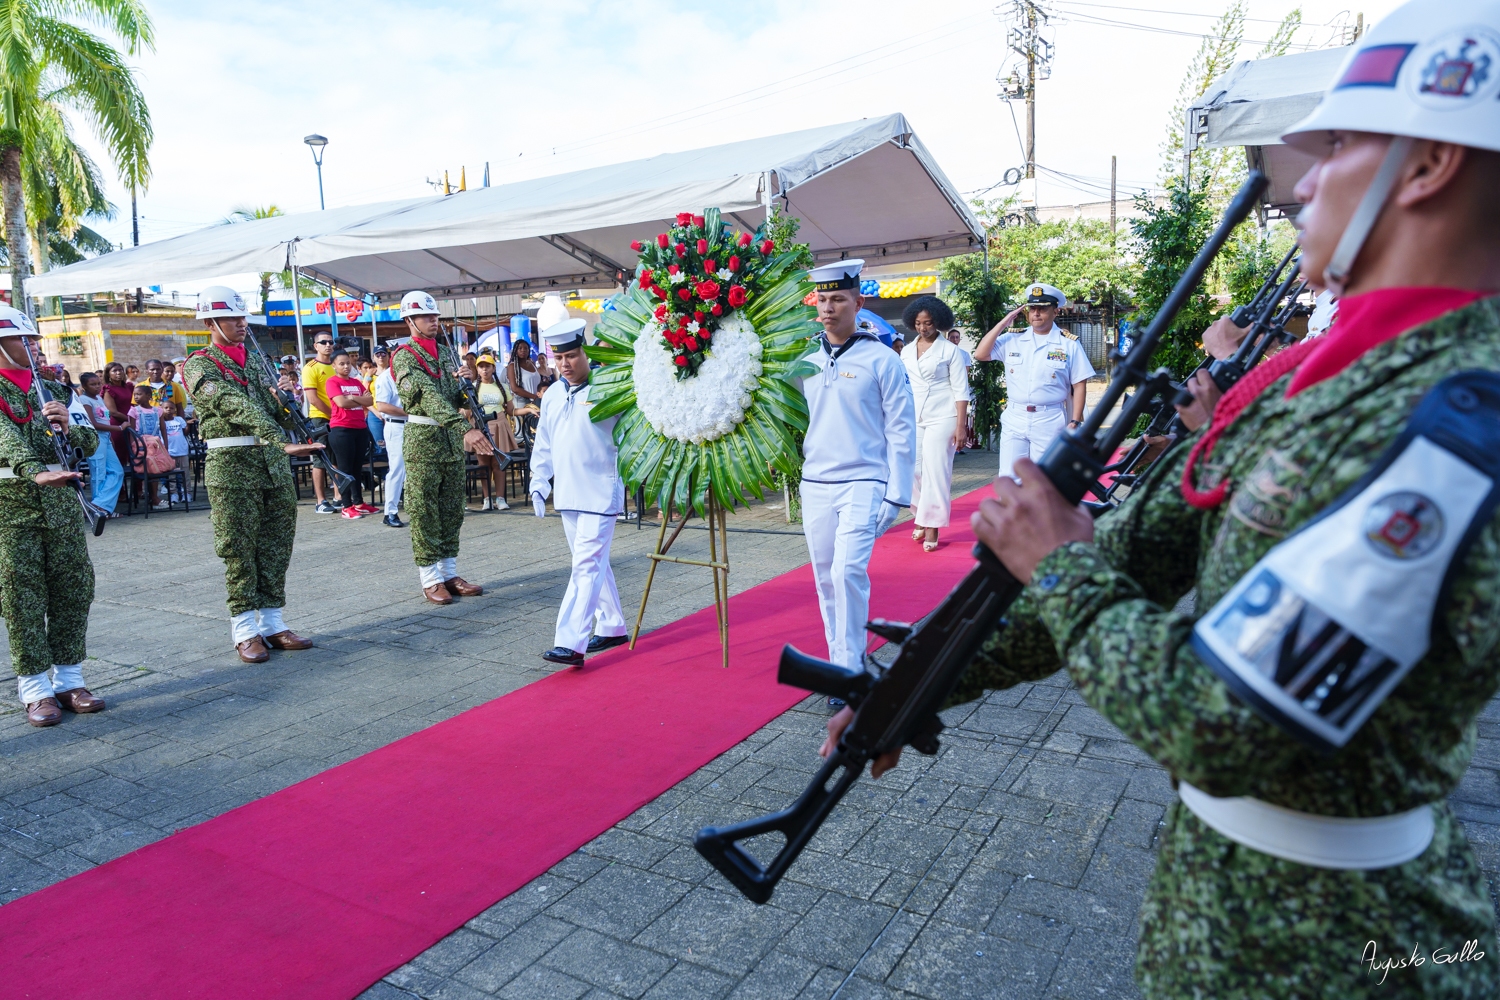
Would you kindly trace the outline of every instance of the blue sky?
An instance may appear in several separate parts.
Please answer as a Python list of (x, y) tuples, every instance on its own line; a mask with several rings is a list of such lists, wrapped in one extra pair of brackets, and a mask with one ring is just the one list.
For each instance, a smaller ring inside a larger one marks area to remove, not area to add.
[[(718, 4), (636, 0), (630, 3), (528, 2), (421, 4), (389, 1), (219, 3), (158, 0), (149, 4), (158, 32), (157, 50), (137, 61), (155, 122), (154, 179), (142, 203), (142, 240), (159, 239), (210, 224), (238, 206), (274, 203), (288, 211), (317, 209), (317, 180), (303, 136), (314, 131), (329, 137), (323, 175), (329, 207), (430, 195), (426, 180), (465, 167), (473, 186), (489, 161), (494, 183), (899, 111), (904, 112), (960, 191), (983, 189), (1023, 160), (1008, 107), (996, 97), (995, 74), (1006, 61), (1004, 22), (993, 13), (996, 2), (844, 0)], [(1099, 4), (1059, 3), (1054, 72), (1039, 88), (1038, 162), (1062, 171), (1107, 179), (1110, 154), (1119, 155), (1122, 188), (1154, 182), (1167, 113), (1198, 38), (1221, 7), (1178, 0), (1109, 0)], [(100, 227), (112, 240), (129, 242), (129, 200), (111, 177), (119, 218)], [(1042, 184), (1043, 204), (1092, 200), (1096, 196), (1056, 184)], [(1305, 20), (1324, 25), (1346, 9), (1338, 3), (1305, 3)], [(1251, 17), (1277, 20), (1291, 4), (1252, 0)], [(1382, 0), (1363, 7), (1368, 22), (1395, 5)], [(1263, 39), (1273, 25), (1252, 21), (1246, 36)], [(1175, 34), (1098, 23), (1102, 19), (1156, 27)]]

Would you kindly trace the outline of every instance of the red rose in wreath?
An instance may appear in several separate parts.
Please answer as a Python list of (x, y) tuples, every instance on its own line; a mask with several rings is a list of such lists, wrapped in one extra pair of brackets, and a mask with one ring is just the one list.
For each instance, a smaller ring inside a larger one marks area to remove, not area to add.
[(730, 288), (728, 295), (728, 302), (731, 308), (738, 308), (744, 305), (747, 297), (746, 291), (743, 286), (735, 285)]
[(718, 283), (713, 281), (703, 281), (697, 285), (697, 292), (700, 298), (706, 301), (711, 301), (717, 299), (720, 293), (720, 287)]

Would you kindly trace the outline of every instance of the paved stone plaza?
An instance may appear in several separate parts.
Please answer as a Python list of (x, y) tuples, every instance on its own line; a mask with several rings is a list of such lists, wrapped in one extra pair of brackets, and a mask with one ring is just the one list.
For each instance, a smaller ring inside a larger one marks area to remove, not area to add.
[[(789, 804), (815, 769), (827, 708), (810, 698), (364, 993), (368, 1000), (502, 998), (787, 998), (1130, 998), (1135, 914), (1153, 864), (1155, 831), (1173, 794), (1167, 775), (1090, 710), (1060, 675), (949, 712), (943, 752), (934, 760), (908, 753), (900, 770), (857, 784), (765, 907), (749, 905), (692, 851), (691, 836), (701, 825), (742, 819)], [(11, 691), (0, 704), (0, 902), (8, 902), (528, 684), (555, 669), (542, 660), (568, 572), (560, 519), (521, 511), (472, 515), (465, 523), (460, 572), (487, 587), (486, 596), (437, 609), (421, 599), (406, 531), (314, 514), (304, 503), (289, 589), (288, 623), (321, 645), (256, 667), (238, 663), (229, 641), (222, 577), (205, 512), (121, 519), (91, 544), (99, 581), (90, 634), (89, 682), (112, 708), (44, 731), (27, 726)], [(1497, 700), (1481, 720), (1479, 750), (1454, 801), (1494, 888), (1500, 884), (1500, 707)], [(768, 505), (735, 516), (730, 539), (733, 589), (739, 592), (806, 561), (800, 530)], [(712, 602), (710, 578), (697, 569), (667, 568), (659, 574), (646, 625), (655, 628)], [(623, 599), (632, 618), (656, 533), (621, 525), (613, 559)], [(994, 470), (993, 453), (959, 457), (955, 493), (980, 486)], [(685, 532), (679, 546), (707, 547), (703, 532)]]

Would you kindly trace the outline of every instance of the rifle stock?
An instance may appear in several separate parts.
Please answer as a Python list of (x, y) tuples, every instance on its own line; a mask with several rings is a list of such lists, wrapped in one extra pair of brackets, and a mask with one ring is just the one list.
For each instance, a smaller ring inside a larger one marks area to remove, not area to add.
[[(1024, 589), (985, 545), (975, 544), (977, 564), (925, 620), (914, 626), (875, 621), (869, 629), (899, 642), (898, 654), (887, 669), (866, 655), (863, 671), (853, 671), (806, 656), (788, 645), (783, 651), (777, 680), (846, 699), (855, 712), (838, 745), (801, 796), (786, 810), (730, 826), (702, 828), (694, 839), (695, 849), (752, 901), (762, 904), (770, 899), (776, 885), (871, 759), (907, 745), (926, 755), (936, 754), (943, 725), (937, 714), (988, 636), (1004, 624), (1002, 616)], [(1122, 362), (1099, 404), (1080, 429), (1062, 434), (1049, 448), (1039, 467), (1070, 503), (1079, 503), (1105, 469), (1105, 464), (1168, 379), (1164, 370), (1149, 372), (1145, 367), (1167, 329), (1235, 227), (1250, 214), (1268, 182), (1263, 174), (1252, 172), (1211, 236), (1178, 281), (1136, 346)], [(787, 838), (770, 862), (763, 866), (740, 842), (769, 833), (781, 833)], [(1131, 386), (1142, 387), (1124, 406), (1113, 426), (1105, 430), (1102, 423)]]

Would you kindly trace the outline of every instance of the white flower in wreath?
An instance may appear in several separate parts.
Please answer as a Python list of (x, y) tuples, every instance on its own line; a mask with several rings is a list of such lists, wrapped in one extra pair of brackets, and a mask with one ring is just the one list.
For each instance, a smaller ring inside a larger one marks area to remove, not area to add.
[(701, 328), (699, 323), (695, 320), (688, 323), (687, 328), (690, 333), (696, 334)]
[(672, 284), (676, 284), (685, 281), (687, 276), (683, 271), (680, 270), (675, 273), (669, 274), (669, 282)]
[(728, 282), (734, 277), (734, 273), (727, 268), (720, 268), (715, 274), (720, 281)]
[(700, 444), (729, 434), (745, 417), (763, 369), (760, 360), (763, 348), (751, 324), (736, 313), (724, 319), (712, 337), (711, 347), (695, 376), (677, 379), (677, 368), (656, 324), (648, 323), (635, 343), (632, 374), (638, 407), (655, 432), (675, 440)]

